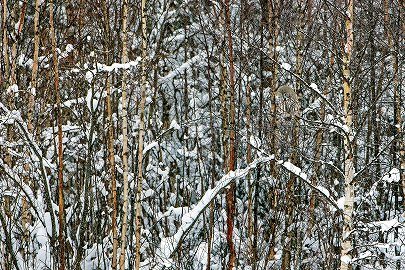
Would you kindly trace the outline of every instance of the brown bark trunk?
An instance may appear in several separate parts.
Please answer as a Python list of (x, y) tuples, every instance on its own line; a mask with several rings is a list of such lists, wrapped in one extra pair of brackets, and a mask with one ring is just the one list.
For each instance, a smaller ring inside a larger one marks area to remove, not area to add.
[[(279, 155), (278, 150), (278, 141), (279, 133), (276, 112), (276, 94), (278, 82), (278, 53), (277, 49), (278, 43), (278, 38), (280, 30), (279, 20), (280, 6), (280, 0), (275, 0), (273, 1), (269, 0), (268, 5), (268, 24), (270, 36), (269, 39), (269, 49), (272, 60), (271, 63), (271, 72), (272, 76), (270, 81), (271, 97), (270, 117), (272, 130), (269, 132), (270, 136), (270, 145), (271, 153), (275, 155), (276, 159)], [(274, 218), (271, 222), (269, 230), (270, 239), (269, 250), (265, 261), (274, 260), (275, 256), (276, 220)], [(271, 203), (271, 209), (276, 212), (278, 205), (278, 183), (276, 183), (274, 187), (270, 190), (269, 195)], [(275, 160), (270, 162), (270, 172), (274, 179), (277, 179), (278, 171), (276, 167)]]
[[(107, 74), (106, 83), (106, 98), (107, 120), (107, 142), (108, 152), (109, 168), (109, 172), (111, 179), (111, 186), (112, 200), (111, 204), (112, 210), (112, 224), (111, 224), (113, 248), (112, 253), (112, 270), (117, 270), (117, 254), (118, 244), (117, 221), (117, 196), (116, 177), (115, 166), (114, 143), (114, 139), (113, 124), (112, 115), (111, 92), (111, 78), (110, 74)], [(110, 38), (111, 36), (107, 4), (107, 0), (104, 0), (102, 4), (103, 4), (103, 12), (105, 23), (105, 27), (106, 31), (105, 36), (105, 49), (106, 53), (105, 60), (107, 65), (111, 65), (110, 54)]]
[[(395, 101), (397, 109), (397, 117), (396, 115), (397, 121), (397, 133), (400, 134), (398, 138), (399, 155), (400, 169), (400, 177), (401, 177), (400, 181), (402, 186), (403, 196), (404, 198), (405, 194), (405, 139), (403, 134), (402, 125), (401, 103), (402, 101), (399, 90), (399, 83), (396, 86), (397, 91), (396, 92), (396, 101)], [(400, 11), (400, 19), (402, 23), (401, 27), (402, 35), (399, 35), (398, 46), (403, 46), (405, 41), (403, 33), (405, 32), (405, 1), (401, 0), (399, 4), (400, 4), (399, 13)], [(396, 57), (396, 67), (398, 71), (398, 54)], [(405, 201), (403, 198), (403, 205), (405, 208)], [(397, 51), (399, 51), (399, 47)], [(405, 217), (405, 212), (404, 215)]]
[(58, 194), (59, 216), (59, 270), (65, 270), (65, 248), (64, 225), (64, 209), (63, 186), (63, 156), (62, 133), (62, 120), (61, 99), (59, 87), (59, 78), (57, 49), (55, 32), (54, 25), (54, 19), (53, 15), (54, 9), (53, 0), (50, 0), (49, 5), (50, 19), (50, 37), (52, 45), (53, 64), (54, 74), (54, 85), (56, 98), (57, 114), (58, 138)]
[[(128, 130), (127, 107), (128, 102), (127, 99), (126, 80), (127, 74), (125, 69), (123, 69), (122, 78), (122, 123), (123, 145), (123, 154), (122, 152), (123, 160), (123, 205), (122, 224), (121, 241), (121, 253), (119, 261), (119, 269), (124, 270), (125, 268), (126, 239), (128, 210)], [(122, 51), (122, 57), (121, 62), (126, 63), (128, 59), (127, 52), (127, 28), (128, 6), (128, 0), (123, 0), (122, 9)]]
[[(230, 17), (230, 0), (225, 0), (225, 22), (228, 42), (229, 62), (229, 76), (230, 98), (229, 117), (230, 125), (229, 140), (230, 138), (229, 152), (229, 156), (228, 171), (235, 171), (236, 156), (235, 139), (236, 141), (235, 126), (235, 74), (233, 58), (233, 54), (232, 33)], [(232, 183), (229, 189), (226, 194), (227, 208), (227, 240), (229, 251), (229, 256), (228, 269), (233, 270), (236, 265), (236, 253), (234, 244), (233, 239), (233, 231), (235, 211), (235, 203), (234, 199), (235, 193), (235, 183)]]

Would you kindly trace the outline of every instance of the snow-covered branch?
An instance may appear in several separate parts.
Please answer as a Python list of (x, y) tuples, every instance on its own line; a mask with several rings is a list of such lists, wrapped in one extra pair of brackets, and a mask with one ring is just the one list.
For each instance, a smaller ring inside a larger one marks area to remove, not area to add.
[(163, 264), (167, 267), (171, 265), (170, 258), (171, 256), (177, 249), (182, 240), (186, 235), (193, 225), (197, 219), (203, 212), (206, 207), (214, 200), (217, 195), (221, 193), (224, 189), (237, 179), (245, 177), (249, 172), (249, 171), (253, 169), (259, 164), (267, 162), (274, 159), (274, 156), (270, 156), (268, 157), (262, 157), (257, 159), (245, 168), (232, 171), (225, 175), (219, 180), (214, 188), (208, 189), (204, 195), (200, 200), (193, 208), (190, 212), (186, 213), (182, 218), (181, 226), (179, 228), (176, 233), (172, 236), (162, 239), (157, 255), (160, 261), (158, 265), (153, 269), (162, 269)]

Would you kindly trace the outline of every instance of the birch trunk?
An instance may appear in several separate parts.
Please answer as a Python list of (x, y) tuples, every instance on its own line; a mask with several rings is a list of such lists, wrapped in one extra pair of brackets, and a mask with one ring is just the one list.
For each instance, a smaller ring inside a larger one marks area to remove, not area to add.
[(354, 186), (353, 179), (354, 175), (353, 150), (352, 119), (352, 93), (350, 83), (350, 63), (353, 44), (353, 0), (346, 0), (347, 8), (345, 25), (346, 39), (343, 51), (343, 94), (344, 120), (346, 128), (346, 133), (344, 137), (344, 151), (345, 155), (344, 166), (345, 193), (344, 208), (343, 213), (344, 217), (343, 232), (341, 241), (342, 245), (340, 261), (340, 270), (346, 270), (350, 269), (352, 256), (351, 257), (352, 245), (352, 239), (351, 235), (353, 223), (352, 218), (354, 202)]
[(142, 216), (141, 200), (142, 188), (142, 166), (143, 154), (144, 132), (145, 127), (144, 118), (145, 111), (146, 89), (146, 69), (147, 47), (147, 32), (146, 17), (145, 10), (146, 0), (142, 0), (141, 5), (141, 17), (142, 39), (142, 51), (141, 74), (141, 91), (140, 114), (140, 119), (138, 141), (138, 170), (137, 181), (136, 204), (136, 226), (135, 237), (136, 241), (135, 254), (135, 269), (140, 270), (141, 246), (140, 240), (141, 236)]
[[(123, 165), (123, 207), (122, 220), (121, 243), (121, 253), (119, 261), (119, 269), (124, 270), (125, 268), (126, 235), (127, 230), (128, 202), (128, 130), (127, 107), (127, 100), (126, 79), (127, 75), (125, 69), (123, 69), (122, 78), (122, 121), (123, 155), (122, 159)], [(128, 60), (127, 51), (127, 28), (128, 6), (128, 0), (123, 0), (122, 9), (122, 31), (121, 35), (122, 43), (122, 57), (121, 62), (125, 64)]]

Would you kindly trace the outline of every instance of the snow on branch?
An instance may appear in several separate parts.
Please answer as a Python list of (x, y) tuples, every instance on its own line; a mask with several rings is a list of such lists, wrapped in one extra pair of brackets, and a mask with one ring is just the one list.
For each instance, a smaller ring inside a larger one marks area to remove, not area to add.
[(163, 265), (170, 268), (171, 262), (170, 257), (177, 249), (182, 240), (186, 235), (200, 215), (205, 209), (223, 189), (230, 185), (234, 181), (239, 178), (243, 178), (248, 174), (250, 170), (254, 169), (258, 164), (264, 163), (274, 159), (274, 156), (270, 156), (268, 157), (262, 157), (257, 159), (251, 163), (245, 168), (232, 171), (225, 175), (219, 180), (214, 188), (208, 189), (204, 195), (191, 211), (183, 215), (181, 225), (178, 230), (173, 236), (167, 237), (162, 239), (160, 246), (160, 248), (157, 253), (160, 262), (154, 269), (161, 269)]
[[(88, 70), (86, 73), (85, 77), (88, 82), (91, 83), (95, 74), (103, 72), (111, 72), (115, 71), (119, 69), (125, 69), (123, 70), (129, 69), (132, 67), (137, 67), (141, 59), (142, 58), (138, 57), (134, 60), (126, 63), (114, 63), (110, 65), (103, 64), (99, 63), (96, 64), (96, 68), (92, 70)], [(77, 69), (74, 71), (79, 72)]]
[[(197, 219), (205, 209), (222, 191), (225, 188), (237, 179), (245, 177), (249, 172), (259, 164), (274, 160), (275, 160), (274, 155), (266, 155), (266, 157), (260, 157), (254, 161), (245, 168), (232, 171), (225, 175), (219, 180), (214, 188), (208, 189), (198, 203), (187, 213), (183, 215), (181, 225), (175, 234), (169, 237), (164, 238), (161, 240), (160, 247), (156, 254), (159, 260), (157, 265), (152, 269), (159, 270), (164, 267), (162, 266), (169, 267), (173, 264), (170, 258), (189, 231)], [(321, 186), (314, 186), (309, 180), (308, 176), (298, 167), (288, 161), (276, 160), (277, 165), (281, 166), (298, 177), (298, 178), (306, 183), (313, 189), (317, 191), (330, 203), (339, 211), (341, 211), (337, 203), (330, 195), (329, 191), (325, 188)], [(143, 269), (148, 269), (147, 267), (149, 263), (145, 262), (141, 264)]]
[(284, 161), (280, 160), (276, 162), (278, 163), (276, 164), (280, 165), (295, 175), (300, 179), (310, 186), (310, 187), (318, 192), (330, 203), (334, 206), (337, 211), (341, 211), (340, 207), (339, 207), (337, 202), (330, 196), (330, 192), (324, 187), (320, 186), (314, 186), (311, 182), (308, 177), (301, 169), (290, 162), (288, 161)]
[(173, 70), (169, 72), (166, 76), (160, 78), (158, 82), (161, 84), (167, 82), (191, 67), (192, 64), (198, 63), (207, 56), (205, 52), (202, 53), (197, 55), (187, 61), (181, 65), (177, 67)]
[(398, 227), (403, 226), (399, 220), (398, 217), (396, 217), (390, 220), (385, 220), (372, 222), (368, 224), (368, 227), (380, 227), (380, 230), (383, 232), (387, 232), (394, 228)]
[[(0, 166), (4, 172), (9, 178), (14, 180), (15, 185), (19, 186), (32, 206), (38, 220), (42, 223), (43, 227), (46, 227), (46, 224), (44, 220), (45, 213), (44, 208), (44, 204), (42, 196), (38, 196), (38, 198), (35, 197), (34, 192), (29, 185), (25, 184), (20, 178), (18, 174), (16, 174), (0, 157)], [(0, 186), (0, 190), (4, 193), (4, 188)], [(50, 229), (46, 231), (51, 231), (51, 229)]]
[[(11, 111), (2, 103), (0, 101), (0, 109), (7, 115), (6, 118), (9, 123), (11, 121), (16, 123), (18, 127), (27, 141), (29, 146), (30, 151), (40, 164), (39, 174), (42, 175), (44, 187), (48, 195), (49, 203), (53, 203), (50, 197), (49, 197), (51, 193), (49, 179), (45, 167), (45, 163), (48, 168), (55, 169), (56, 167), (52, 162), (45, 158), (42, 154), (42, 152), (35, 140), (33, 136), (28, 130), (27, 124), (23, 120), (19, 111), (15, 110)], [(54, 218), (56, 219), (55, 213)]]

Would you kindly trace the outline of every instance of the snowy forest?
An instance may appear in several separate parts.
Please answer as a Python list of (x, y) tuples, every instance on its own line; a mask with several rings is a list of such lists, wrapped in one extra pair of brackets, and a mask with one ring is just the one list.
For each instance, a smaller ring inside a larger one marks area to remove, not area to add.
[(31, 0), (1, 0), (0, 119), (0, 270), (237, 270), (279, 269), (284, 270), (405, 270), (405, 145), (404, 141), (405, 49), (405, 0)]

